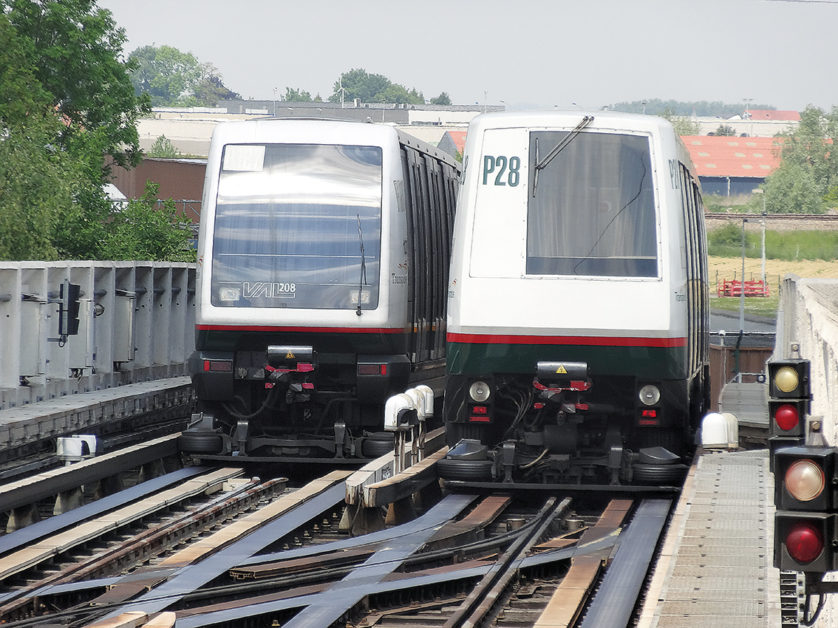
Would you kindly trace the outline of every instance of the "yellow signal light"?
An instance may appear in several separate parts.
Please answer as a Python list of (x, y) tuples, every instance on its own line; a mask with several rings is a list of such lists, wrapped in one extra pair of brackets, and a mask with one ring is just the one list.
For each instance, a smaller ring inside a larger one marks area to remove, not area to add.
[(774, 378), (774, 383), (778, 390), (786, 393), (790, 393), (797, 389), (800, 383), (796, 369), (788, 366), (783, 366), (776, 371)]

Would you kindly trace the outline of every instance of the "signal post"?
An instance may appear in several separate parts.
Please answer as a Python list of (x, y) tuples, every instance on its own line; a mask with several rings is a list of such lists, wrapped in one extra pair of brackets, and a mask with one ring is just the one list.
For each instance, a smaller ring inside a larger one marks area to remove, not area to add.
[[(768, 361), (768, 400), (770, 431), (770, 460), (775, 479), (774, 566), (782, 571), (799, 572), (804, 576), (806, 600), (802, 625), (813, 625), (824, 605), (826, 594), (838, 592), (838, 582), (823, 582), (827, 573), (838, 570), (838, 448), (826, 444), (822, 434), (822, 423), (819, 418), (809, 416), (811, 397), (809, 360), (797, 359)], [(811, 616), (810, 599), (816, 593), (819, 597), (817, 607)]]

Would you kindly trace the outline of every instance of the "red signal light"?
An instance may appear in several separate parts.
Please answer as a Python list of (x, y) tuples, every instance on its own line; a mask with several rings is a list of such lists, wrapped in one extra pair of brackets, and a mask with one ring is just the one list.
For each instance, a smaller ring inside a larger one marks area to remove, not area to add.
[(800, 419), (797, 407), (790, 404), (782, 404), (775, 412), (774, 418), (777, 425), (781, 430), (788, 431), (793, 429), (799, 425)]
[(785, 539), (785, 544), (789, 555), (797, 562), (803, 564), (811, 562), (820, 555), (824, 548), (824, 539), (820, 529), (810, 522), (806, 521), (801, 521), (794, 524), (789, 530)]

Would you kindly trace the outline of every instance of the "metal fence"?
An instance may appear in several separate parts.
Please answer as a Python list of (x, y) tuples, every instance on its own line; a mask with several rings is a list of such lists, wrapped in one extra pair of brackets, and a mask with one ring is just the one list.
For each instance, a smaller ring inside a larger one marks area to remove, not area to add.
[[(0, 410), (39, 401), (126, 384), (185, 375), (187, 358), (194, 349), (194, 318), (195, 264), (148, 262), (74, 262), (0, 262)], [(80, 286), (78, 334), (59, 336), (59, 311), (61, 284), (67, 281)]]

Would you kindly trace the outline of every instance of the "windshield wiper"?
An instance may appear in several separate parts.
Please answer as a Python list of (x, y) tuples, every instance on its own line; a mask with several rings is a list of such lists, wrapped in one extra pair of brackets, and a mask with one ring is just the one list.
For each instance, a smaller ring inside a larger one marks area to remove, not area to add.
[(357, 317), (362, 315), (362, 292), (363, 286), (367, 284), (365, 261), (365, 252), (361, 226), (360, 215), (356, 214), (357, 220), (360, 245), (361, 261), (361, 273), (359, 281), (358, 304), (356, 313)]
[(538, 138), (536, 138), (536, 156), (535, 154), (536, 165), (534, 170), (533, 189), (532, 195), (535, 197), (539, 174), (568, 144), (586, 127), (594, 121), (594, 117), (590, 115), (586, 115), (575, 128), (568, 133), (543, 159), (539, 159), (538, 148)]

